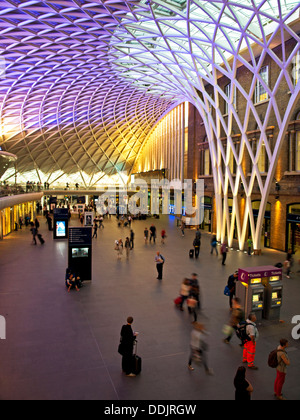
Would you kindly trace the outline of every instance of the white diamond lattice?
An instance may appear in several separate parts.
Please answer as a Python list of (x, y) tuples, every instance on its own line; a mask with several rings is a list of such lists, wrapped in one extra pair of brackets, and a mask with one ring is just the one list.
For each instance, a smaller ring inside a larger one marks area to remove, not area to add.
[[(111, 39), (112, 66), (125, 78), (134, 80), (137, 86), (152, 85), (156, 84), (154, 92), (168, 92), (192, 103), (197, 107), (204, 121), (210, 149), (215, 188), (217, 215), (217, 238), (223, 241), (227, 235), (230, 246), (233, 242), (234, 232), (236, 227), (239, 246), (243, 250), (249, 220), (255, 249), (260, 249), (262, 224), (280, 150), (291, 114), (299, 97), (300, 86), (294, 82), (290, 68), (299, 50), (300, 40), (298, 35), (299, 27), (292, 25), (299, 20), (299, 2), (290, 0), (245, 0), (241, 1), (219, 0), (172, 0), (168, 1), (153, 0), (145, 2), (139, 2), (123, 20)], [(266, 60), (272, 60), (279, 70), (279, 76), (272, 89), (260, 73)], [(268, 102), (267, 111), (263, 116), (257, 111), (253, 99), (258, 84), (266, 91)], [(257, 223), (254, 219), (251, 200), (255, 184), (261, 194), (261, 203)], [(237, 79), (237, 71), (242, 65), (248, 70), (251, 86), (247, 92)], [(256, 151), (253, 151), (247, 133), (254, 120), (260, 133)], [(279, 112), (280, 90), (283, 84), (290, 93), (288, 105), (284, 113)], [(265, 147), (268, 164), (268, 175), (264, 179), (258, 168), (262, 147)], [(275, 118), (279, 131), (277, 138), (270, 142), (266, 132), (270, 119)], [(232, 84), (228, 98), (218, 84), (220, 76), (226, 77)], [(234, 98), (237, 93), (246, 103), (246, 110), (240, 116), (235, 107)], [(246, 198), (244, 216), (242, 221), (238, 194), (242, 182)], [(252, 172), (249, 177), (241, 165), (246, 151), (252, 161)], [(232, 128), (234, 124), (238, 126), (241, 137), (239, 149), (235, 147)], [(224, 117), (220, 105), (222, 99), (228, 101), (228, 118)], [(287, 54), (285, 40), (293, 43), (292, 53)], [(282, 50), (277, 55), (273, 49), (274, 43), (279, 44)], [(226, 146), (221, 140), (222, 131), (227, 136)], [(231, 159), (235, 161), (235, 175), (231, 169)], [(232, 196), (232, 213), (229, 208), (228, 198)], [(212, 94), (208, 93), (208, 87), (212, 88)]]

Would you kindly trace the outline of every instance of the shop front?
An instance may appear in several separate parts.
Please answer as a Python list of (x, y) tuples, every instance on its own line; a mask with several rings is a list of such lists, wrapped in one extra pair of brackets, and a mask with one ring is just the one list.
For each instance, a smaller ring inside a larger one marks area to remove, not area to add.
[[(23, 225), (30, 222), (35, 220), (36, 214), (36, 201), (30, 201), (22, 202), (21, 196), (12, 196), (1, 199), (0, 204), (0, 240), (14, 231), (20, 228), (20, 221), (22, 220)], [(37, 201), (41, 198), (42, 194), (36, 194)]]
[(291, 249), (294, 254), (300, 249), (300, 203), (295, 203), (287, 206), (287, 219), (286, 226), (287, 224), (286, 247), (286, 251)]
[[(265, 212), (261, 235), (261, 242), (262, 246), (266, 248), (270, 248), (271, 230), (271, 204), (267, 202), (266, 210)], [(254, 217), (255, 226), (257, 226), (257, 221), (259, 213), (261, 202), (262, 201), (258, 200), (252, 202), (253, 217)], [(249, 232), (251, 231), (250, 228), (250, 222), (249, 225)]]

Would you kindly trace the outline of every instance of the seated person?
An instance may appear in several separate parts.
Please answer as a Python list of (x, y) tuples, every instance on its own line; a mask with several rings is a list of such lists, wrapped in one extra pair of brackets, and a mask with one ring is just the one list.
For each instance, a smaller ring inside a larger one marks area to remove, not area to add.
[(78, 292), (79, 290), (78, 283), (78, 279), (71, 273), (70, 272), (69, 276), (66, 281), (66, 287), (68, 288), (68, 292), (70, 292), (70, 290), (75, 288)]

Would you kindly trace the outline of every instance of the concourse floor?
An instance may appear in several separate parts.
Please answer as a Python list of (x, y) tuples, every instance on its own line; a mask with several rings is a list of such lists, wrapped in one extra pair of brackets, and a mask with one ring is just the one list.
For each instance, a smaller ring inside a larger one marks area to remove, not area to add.
[[(41, 218), (41, 231), (46, 241), (45, 245), (32, 246), (29, 228), (14, 233), (0, 242), (0, 314), (6, 318), (7, 340), (0, 340), (0, 400), (7, 400), (152, 400), (234, 400), (233, 380), (237, 369), (242, 363), (242, 350), (235, 336), (229, 346), (223, 343), (222, 327), (229, 320), (229, 303), (223, 292), (229, 275), (238, 268), (260, 265), (268, 265), (285, 261), (285, 254), (270, 250), (264, 252), (262, 256), (248, 256), (242, 252), (232, 251), (228, 254), (226, 265), (222, 267), (220, 257), (210, 255), (210, 235), (203, 234), (199, 261), (189, 259), (188, 252), (194, 239), (194, 231), (187, 230), (184, 238), (173, 217), (133, 222), (132, 227), (135, 233), (135, 246), (127, 262), (124, 251), (123, 260), (118, 262), (113, 242), (121, 237), (124, 241), (129, 232), (129, 228), (117, 228), (116, 219), (104, 221), (105, 227), (93, 241), (93, 281), (88, 283), (78, 292), (67, 293), (64, 280), (67, 263), (67, 241), (54, 241), (45, 223), (45, 218)], [(253, 400), (273, 400), (273, 387), (276, 371), (267, 366), (268, 353), (277, 346), (280, 337), (290, 339), (289, 355), (291, 362), (283, 394), (289, 399), (300, 399), (300, 340), (292, 340), (292, 316), (299, 314), (300, 274), (296, 273), (289, 279), (284, 278), (284, 302), (281, 314), (283, 323), (264, 322), (259, 326), (260, 338), (257, 347), (256, 363), (258, 371), (247, 371), (247, 378), (254, 387)], [(192, 372), (187, 369), (192, 318), (186, 309), (182, 312), (175, 308), (173, 301), (178, 295), (182, 280), (195, 272), (199, 275), (203, 309), (199, 317), (209, 332), (209, 364), (216, 375), (208, 377), (203, 368), (198, 367)], [(117, 352), (120, 331), (128, 316), (134, 316), (133, 330), (139, 331), (138, 353), (143, 359), (143, 373), (135, 378), (126, 377), (121, 371), (121, 357)], [(145, 226), (150, 227), (153, 222), (159, 232), (165, 227), (168, 236), (165, 245), (161, 245), (159, 237), (156, 245), (144, 245), (143, 234)], [(161, 251), (166, 259), (163, 282), (158, 282), (154, 260), (157, 249)], [(79, 222), (75, 216), (71, 223), (75, 225)]]

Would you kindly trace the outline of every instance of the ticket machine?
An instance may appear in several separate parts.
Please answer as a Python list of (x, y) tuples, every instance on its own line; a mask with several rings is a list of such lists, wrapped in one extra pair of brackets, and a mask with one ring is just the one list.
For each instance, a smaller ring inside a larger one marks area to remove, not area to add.
[(239, 280), (237, 284), (236, 291), (236, 296), (241, 300), (241, 304), (245, 311), (245, 315), (247, 318), (250, 313), (255, 313), (258, 323), (262, 320), (264, 304), (264, 287), (262, 283), (262, 279), (257, 272), (253, 272), (251, 267), (244, 269), (239, 269)]
[(283, 294), (282, 273), (280, 274), (263, 279), (264, 287), (265, 285), (264, 308), (264, 313), (263, 315), (265, 319), (272, 320), (280, 320), (280, 314), (282, 303)]
[(263, 318), (273, 320), (279, 320), (280, 314), (280, 310), (282, 303), (282, 270), (272, 266), (263, 266), (261, 267), (252, 267), (243, 269), (239, 269), (239, 275), (236, 290), (236, 296), (240, 298), (241, 304), (245, 311), (245, 315), (248, 316), (253, 311), (256, 315), (258, 323)]

